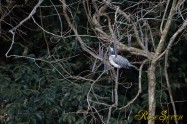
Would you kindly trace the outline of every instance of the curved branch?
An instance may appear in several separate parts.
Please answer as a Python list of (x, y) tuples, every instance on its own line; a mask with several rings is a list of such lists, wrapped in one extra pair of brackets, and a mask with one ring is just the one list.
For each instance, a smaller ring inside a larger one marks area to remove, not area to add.
[[(169, 43), (166, 49), (165, 58), (165, 68), (164, 66), (165, 74), (166, 82), (168, 89), (170, 100), (171, 101), (174, 113), (174, 115), (177, 115), (176, 110), (175, 104), (173, 98), (171, 88), (169, 81), (168, 72), (167, 73), (168, 63), (168, 55), (172, 45), (176, 38), (179, 34), (180, 33), (186, 28), (187, 24), (187, 19), (186, 19), (182, 26), (179, 28), (171, 38)], [(175, 120), (175, 123), (178, 124), (178, 122), (179, 121)]]
[(148, 59), (144, 60), (140, 67), (139, 72), (139, 88), (138, 92), (134, 98), (129, 102), (128, 103), (128, 104), (118, 109), (120, 109), (120, 110), (125, 108), (131, 105), (138, 97), (142, 91), (142, 85), (141, 87), (142, 81), (141, 83), (142, 75), (142, 70), (145, 63), (149, 61), (147, 60)]
[(67, 12), (67, 8), (66, 1), (64, 0), (59, 0), (62, 2), (63, 6), (63, 10), (64, 16), (68, 24), (72, 29), (74, 31), (75, 35), (77, 38), (80, 44), (82, 49), (91, 55), (95, 58), (99, 59), (99, 60), (103, 61), (103, 59), (102, 58), (98, 56), (86, 47), (85, 43), (84, 42), (78, 33), (76, 29), (74, 24), (70, 21), (70, 18)]
[(149, 59), (150, 61), (153, 57), (154, 53), (152, 52), (147, 52), (143, 50), (133, 47), (129, 47), (124, 44), (123, 44), (119, 42), (117, 42), (117, 46), (119, 51), (127, 51), (131, 53), (132, 54), (140, 56), (140, 55), (145, 57)]

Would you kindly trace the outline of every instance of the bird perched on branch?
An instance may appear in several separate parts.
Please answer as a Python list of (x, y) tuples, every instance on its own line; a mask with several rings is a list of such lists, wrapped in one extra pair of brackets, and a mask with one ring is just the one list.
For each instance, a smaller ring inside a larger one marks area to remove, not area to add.
[(121, 56), (122, 55), (115, 55), (114, 49), (110, 47), (109, 52), (109, 61), (111, 65), (117, 68), (124, 68), (128, 69), (133, 68), (137, 69), (137, 67), (131, 64), (126, 58)]

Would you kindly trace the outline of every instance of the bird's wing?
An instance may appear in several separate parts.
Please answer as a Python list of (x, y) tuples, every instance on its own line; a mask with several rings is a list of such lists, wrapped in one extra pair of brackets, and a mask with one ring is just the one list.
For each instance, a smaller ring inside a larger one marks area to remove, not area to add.
[(127, 69), (130, 68), (129, 63), (129, 61), (125, 58), (119, 55), (118, 54), (115, 58), (115, 55), (113, 60), (114, 62), (122, 67), (127, 68)]
[(137, 67), (131, 64), (126, 58), (119, 55), (116, 56), (118, 57), (114, 57), (114, 62), (122, 67), (126, 68), (127, 69), (132, 68), (130, 67), (137, 69)]

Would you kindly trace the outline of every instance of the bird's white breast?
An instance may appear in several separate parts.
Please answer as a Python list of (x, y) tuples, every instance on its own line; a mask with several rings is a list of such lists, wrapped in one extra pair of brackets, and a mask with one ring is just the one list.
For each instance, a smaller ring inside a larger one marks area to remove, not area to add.
[(117, 68), (121, 68), (121, 66), (120, 66), (113, 61), (114, 58), (115, 60), (115, 55), (111, 55), (110, 54), (109, 59), (110, 64)]

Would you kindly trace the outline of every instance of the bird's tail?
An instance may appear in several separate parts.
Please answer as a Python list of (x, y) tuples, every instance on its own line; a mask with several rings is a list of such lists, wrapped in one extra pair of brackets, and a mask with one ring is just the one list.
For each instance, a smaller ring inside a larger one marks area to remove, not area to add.
[(135, 68), (137, 71), (138, 69), (138, 67), (131, 64), (130, 67)]

